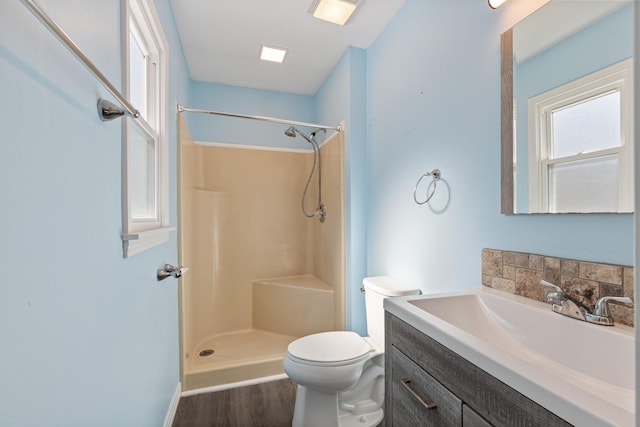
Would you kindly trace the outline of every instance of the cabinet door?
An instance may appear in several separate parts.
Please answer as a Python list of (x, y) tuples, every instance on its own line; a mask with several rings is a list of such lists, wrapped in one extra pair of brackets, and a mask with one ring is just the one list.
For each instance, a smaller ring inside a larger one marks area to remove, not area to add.
[(392, 375), (392, 387), (393, 425), (399, 427), (422, 426), (436, 426), (440, 427), (457, 426), (462, 425), (462, 402), (454, 395), (401, 352), (394, 347), (390, 347), (393, 366)]
[(468, 406), (465, 404), (462, 405), (462, 427), (492, 427), (492, 425), (474, 411)]

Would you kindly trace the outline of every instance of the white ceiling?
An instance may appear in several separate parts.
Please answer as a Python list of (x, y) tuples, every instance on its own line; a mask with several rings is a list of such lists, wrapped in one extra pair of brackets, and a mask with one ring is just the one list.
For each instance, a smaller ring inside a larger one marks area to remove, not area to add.
[[(312, 0), (171, 0), (173, 10), (191, 76), (194, 80), (307, 95), (314, 95), (338, 61), (348, 46), (367, 48), (377, 37), (406, 0), (361, 0), (359, 6), (345, 26), (340, 26), (313, 18), (308, 12)], [(261, 61), (258, 57), (262, 44), (289, 49), (283, 64)]]

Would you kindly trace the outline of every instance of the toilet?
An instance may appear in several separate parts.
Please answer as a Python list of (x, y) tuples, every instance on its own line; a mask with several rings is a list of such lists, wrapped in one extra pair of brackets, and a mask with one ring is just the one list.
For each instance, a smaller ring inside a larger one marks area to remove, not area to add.
[(299, 338), (289, 345), (283, 363), (286, 374), (298, 385), (292, 427), (347, 427), (356, 426), (363, 427), (376, 426), (383, 419), (384, 385), (384, 318), (383, 299), (391, 297), (420, 294), (419, 290), (391, 277), (372, 277), (363, 279), (368, 336), (363, 338), (354, 332), (346, 331), (323, 332)]

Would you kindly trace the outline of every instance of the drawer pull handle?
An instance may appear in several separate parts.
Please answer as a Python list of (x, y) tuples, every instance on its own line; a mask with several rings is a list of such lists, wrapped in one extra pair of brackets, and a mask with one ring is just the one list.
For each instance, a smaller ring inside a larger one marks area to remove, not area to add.
[(423, 400), (411, 387), (410, 384), (411, 384), (411, 380), (407, 378), (401, 380), (402, 385), (408, 390), (410, 394), (414, 396), (423, 406), (425, 409), (430, 410), (438, 408), (436, 403), (428, 403)]

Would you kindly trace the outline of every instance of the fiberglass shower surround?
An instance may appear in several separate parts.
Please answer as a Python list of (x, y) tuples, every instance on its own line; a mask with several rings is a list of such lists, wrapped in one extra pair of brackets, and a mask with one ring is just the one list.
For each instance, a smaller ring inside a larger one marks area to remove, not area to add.
[[(305, 216), (309, 218), (318, 217), (320, 222), (324, 222), (326, 218), (326, 206), (322, 203), (321, 186), (321, 162), (319, 145), (315, 139), (318, 132), (323, 132), (326, 134), (327, 129), (334, 130), (338, 132), (342, 132), (343, 128), (342, 124), (335, 126), (329, 126), (312, 123), (288, 120), (264, 116), (248, 115), (217, 111), (187, 108), (178, 103), (177, 108), (178, 113), (190, 112), (228, 117), (264, 121), (292, 125), (284, 132), (286, 136), (295, 137), (297, 132), (301, 136), (312, 145), (314, 153), (314, 162), (305, 187), (302, 198), (302, 211)], [(318, 201), (314, 213), (307, 213), (305, 206), (305, 198), (316, 167), (318, 171)], [(301, 126), (317, 128), (308, 136), (294, 126)]]
[[(180, 130), (179, 161), (180, 262), (191, 267), (189, 274), (183, 278), (180, 298), (183, 390), (189, 391), (283, 373), (282, 357), (289, 343), (302, 336), (344, 328), (345, 298), (344, 268), (344, 132), (332, 133), (319, 147), (322, 158), (322, 200), (332, 209), (325, 222), (310, 220), (300, 213), (300, 198), (314, 160), (314, 153), (308, 150), (193, 141), (183, 117), (179, 117)], [(314, 176), (307, 192), (307, 202), (315, 207), (317, 189)], [(287, 140), (282, 133), (289, 126), (283, 126), (277, 133), (283, 143)], [(306, 138), (300, 138), (295, 145), (307, 146)]]

